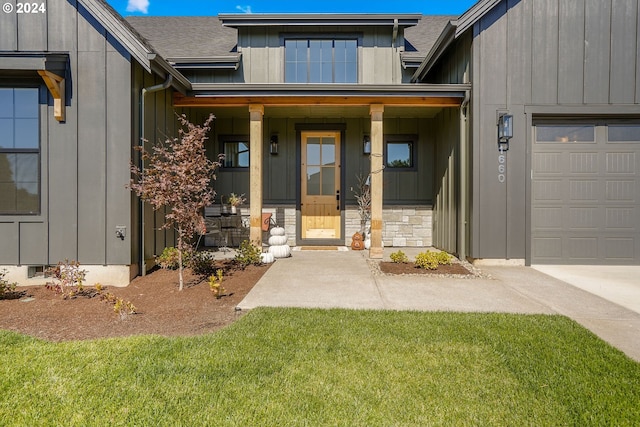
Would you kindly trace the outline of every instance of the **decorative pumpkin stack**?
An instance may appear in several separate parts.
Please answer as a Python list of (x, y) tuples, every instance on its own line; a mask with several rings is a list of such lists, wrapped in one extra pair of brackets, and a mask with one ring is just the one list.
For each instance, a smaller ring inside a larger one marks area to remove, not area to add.
[(273, 227), (270, 231), (270, 236), (268, 242), (270, 246), (269, 249), (269, 253), (273, 254), (274, 258), (285, 258), (291, 256), (291, 249), (287, 242), (289, 237), (285, 235), (285, 231), (283, 227)]
[(352, 241), (351, 246), (352, 250), (363, 250), (364, 248), (364, 244), (362, 235), (358, 232), (356, 232), (352, 237)]

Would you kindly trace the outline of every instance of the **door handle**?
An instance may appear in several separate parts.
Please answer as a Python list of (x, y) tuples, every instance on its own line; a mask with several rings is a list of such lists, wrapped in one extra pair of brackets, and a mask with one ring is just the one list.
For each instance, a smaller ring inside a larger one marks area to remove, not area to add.
[(340, 190), (336, 190), (336, 199), (337, 203), (336, 210), (340, 211)]

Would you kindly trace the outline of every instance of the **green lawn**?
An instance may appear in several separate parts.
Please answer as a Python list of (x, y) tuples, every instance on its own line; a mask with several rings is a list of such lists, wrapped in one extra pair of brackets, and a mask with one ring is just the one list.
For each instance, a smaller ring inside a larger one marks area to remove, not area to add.
[(640, 366), (572, 321), (560, 316), (537, 316), (332, 310), (257, 309), (223, 331), (206, 336), (174, 339), (146, 337), (52, 344), (5, 331), (0, 333), (0, 425), (40, 426), (44, 425), (233, 426), (336, 425), (344, 426), (515, 425), (640, 425)]

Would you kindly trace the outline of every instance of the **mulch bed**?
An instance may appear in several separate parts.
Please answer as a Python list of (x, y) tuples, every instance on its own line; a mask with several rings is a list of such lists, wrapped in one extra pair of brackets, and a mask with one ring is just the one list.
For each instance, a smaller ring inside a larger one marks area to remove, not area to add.
[(178, 292), (178, 272), (173, 270), (155, 270), (143, 277), (137, 277), (127, 288), (108, 287), (105, 291), (132, 303), (136, 308), (136, 313), (122, 318), (113, 311), (113, 304), (106, 303), (99, 295), (92, 298), (80, 297), (66, 299), (43, 286), (17, 287), (14, 297), (0, 300), (0, 328), (14, 331), (51, 341), (79, 340), (147, 334), (154, 334), (166, 336), (186, 336), (202, 334), (218, 330), (232, 323), (243, 314), (235, 308), (267, 270), (269, 265), (255, 266), (239, 269), (229, 262), (221, 261), (224, 274), (222, 285), (226, 292), (217, 300), (210, 289), (206, 279), (196, 276), (189, 270), (185, 271), (185, 288)]
[(474, 275), (469, 270), (459, 263), (454, 263), (447, 265), (439, 265), (436, 270), (429, 270), (417, 267), (414, 263), (398, 263), (383, 261), (379, 263), (379, 267), (382, 273), (387, 274), (404, 275), (408, 274), (435, 275)]

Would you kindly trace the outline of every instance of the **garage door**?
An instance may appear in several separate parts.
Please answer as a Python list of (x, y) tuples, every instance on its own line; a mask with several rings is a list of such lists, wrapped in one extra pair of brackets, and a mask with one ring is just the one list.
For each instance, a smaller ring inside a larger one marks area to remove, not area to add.
[(583, 264), (640, 265), (640, 124), (609, 123), (599, 124), (570, 122), (561, 124), (551, 123), (536, 123), (534, 127), (534, 138), (532, 158), (532, 243), (531, 260), (533, 264)]

